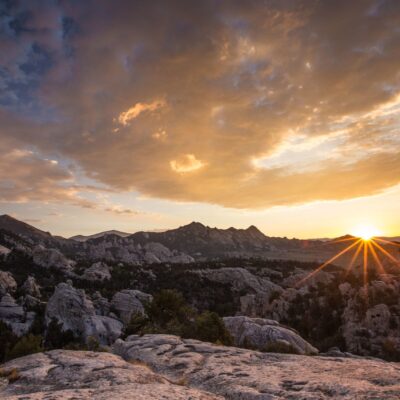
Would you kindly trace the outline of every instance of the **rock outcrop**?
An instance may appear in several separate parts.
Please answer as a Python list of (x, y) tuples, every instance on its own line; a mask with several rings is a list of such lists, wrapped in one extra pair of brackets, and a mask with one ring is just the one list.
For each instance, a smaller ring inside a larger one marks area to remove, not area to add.
[(214, 282), (229, 284), (232, 288), (233, 291), (239, 294), (245, 293), (240, 298), (241, 313), (250, 316), (264, 316), (268, 308), (268, 305), (272, 294), (282, 292), (282, 288), (269, 280), (254, 275), (244, 268), (221, 268), (217, 269), (194, 270), (193, 272)]
[(3, 296), (7, 293), (13, 293), (16, 291), (17, 287), (17, 283), (14, 278), (12, 274), (9, 272), (4, 271), (0, 271), (0, 297)]
[[(137, 363), (130, 363), (113, 354), (76, 351), (55, 350), (50, 352), (34, 354), (11, 361), (1, 366), (2, 374), (5, 378), (0, 378), (0, 398), (12, 400), (20, 399), (31, 400), (47, 399), (58, 400), (74, 399), (79, 400), (107, 400), (111, 399), (118, 400), (134, 399), (139, 400), (152, 400), (156, 399), (173, 400), (223, 400), (221, 397), (195, 389), (184, 387), (180, 381), (177, 384), (151, 371), (147, 366)], [(13, 382), (8, 383), (6, 376), (11, 373), (15, 370)]]
[(119, 339), (114, 346), (114, 352), (127, 360), (144, 363), (152, 368), (155, 372), (163, 374), (172, 380), (184, 380), (188, 386), (215, 393), (229, 400), (257, 400), (300, 399), (305, 400), (328, 399), (398, 399), (400, 395), (400, 370), (397, 364), (374, 359), (369, 359), (289, 355), (270, 353), (263, 353), (255, 351), (214, 345), (193, 340), (183, 340), (176, 336), (164, 335), (146, 335), (142, 336), (132, 335), (125, 341)]
[(22, 306), (18, 305), (14, 298), (10, 294), (6, 294), (1, 298), (0, 305), (0, 320), (4, 322), (8, 326), (9, 326), (15, 335), (21, 336), (27, 333), (31, 327), (34, 321), (35, 317), (35, 312), (26, 312)]
[(150, 264), (154, 264), (166, 262), (177, 263), (189, 263), (195, 261), (192, 257), (176, 250), (172, 250), (160, 243), (156, 243), (152, 242), (141, 244), (130, 237), (121, 237), (117, 235), (106, 235), (106, 236), (88, 240), (82, 243), (74, 242), (80, 257), (96, 261), (115, 262), (121, 262), (136, 265), (141, 265), (145, 263)]
[(251, 318), (243, 316), (235, 316), (233, 317), (227, 317), (223, 318), (224, 324), (233, 338), (235, 345), (263, 351), (273, 351), (280, 352), (284, 350), (291, 353), (306, 355), (317, 354), (318, 350), (306, 341), (294, 331), (280, 325), (277, 321), (259, 318)]
[(109, 266), (106, 263), (102, 262), (97, 262), (93, 264), (89, 268), (85, 270), (84, 275), (83, 273), (82, 278), (91, 281), (102, 281), (111, 279), (111, 275)]
[(34, 296), (32, 297), (40, 298), (41, 296), (40, 287), (33, 276), (29, 276), (25, 281), (21, 288), (23, 292), (27, 295)]
[(41, 245), (39, 245), (34, 248), (33, 253), (33, 259), (34, 263), (44, 268), (54, 268), (68, 275), (72, 272), (74, 267), (76, 263), (64, 256), (61, 252), (56, 249), (48, 249)]
[(90, 336), (94, 337), (102, 344), (112, 344), (121, 334), (123, 325), (121, 321), (111, 317), (98, 315), (92, 302), (86, 295), (83, 290), (78, 290), (66, 283), (60, 283), (56, 288), (54, 293), (48, 301), (45, 316), (47, 325), (54, 319), (61, 323), (63, 331), (72, 331), (76, 337), (81, 337), (87, 341)]
[(113, 297), (111, 303), (111, 309), (116, 312), (120, 319), (126, 324), (130, 322), (132, 316), (136, 314), (144, 314), (144, 308), (143, 303), (152, 301), (152, 296), (148, 294), (142, 292), (138, 290), (131, 290), (127, 289), (116, 293)]

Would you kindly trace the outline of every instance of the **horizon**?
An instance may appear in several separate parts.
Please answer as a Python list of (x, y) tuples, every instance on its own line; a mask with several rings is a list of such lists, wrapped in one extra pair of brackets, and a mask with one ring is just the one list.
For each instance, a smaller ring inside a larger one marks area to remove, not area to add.
[[(110, 232), (118, 232), (130, 235), (141, 232), (146, 232), (159, 233), (177, 229), (189, 226), (193, 224), (199, 224), (207, 228), (212, 229), (226, 230), (231, 229), (242, 230), (246, 230), (250, 229), (254, 227), (267, 237), (278, 237), (276, 236), (270, 235), (260, 229), (255, 225), (250, 225), (246, 227), (240, 228), (232, 226), (227, 227), (223, 228), (216, 226), (211, 226), (198, 221), (194, 220), (182, 225), (177, 226), (164, 229), (157, 229), (157, 228), (145, 230), (127, 231), (121, 231), (117, 229), (110, 228), (103, 231), (97, 231), (90, 233), (84, 235), (78, 232), (70, 236), (62, 236), (50, 231), (23, 220), (19, 220), (11, 215), (5, 214), (1, 214), (0, 218), (5, 217), (13, 218), (18, 221), (22, 222), (42, 231), (49, 233), (53, 236), (59, 236), (63, 237), (67, 239), (72, 239), (80, 236), (85, 237), (89, 237), (94, 235), (107, 233)], [(280, 238), (284, 237), (289, 239), (306, 240), (332, 240), (344, 237), (362, 238), (362, 235), (357, 235), (349, 233), (345, 233), (341, 235), (336, 237), (309, 237), (305, 238), (293, 237), (286, 235), (280, 237)], [(389, 238), (396, 238), (400, 237), (400, 235), (393, 235), (389, 236), (383, 235), (371, 235), (370, 238), (376, 237)]]
[(119, 0), (114, 2), (68, 3), (40, 0), (36, 2), (5, 2), (0, 5), (0, 50), (6, 56), (0, 63), (0, 204), (0, 212), (62, 237), (93, 234), (110, 230), (130, 232), (172, 229), (196, 221), (223, 229), (234, 227), (244, 229), (252, 225), (268, 236), (305, 239), (332, 238), (355, 233), (394, 237), (400, 235), (400, 143), (398, 129), (400, 121), (400, 2), (375, 0), (351, 2), (307, 1), (228, 2), (204, 1), (139, 2)]

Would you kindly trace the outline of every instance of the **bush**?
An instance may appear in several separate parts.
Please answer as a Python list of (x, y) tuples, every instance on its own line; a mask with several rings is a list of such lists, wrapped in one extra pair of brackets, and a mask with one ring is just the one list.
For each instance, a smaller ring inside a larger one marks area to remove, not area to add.
[(141, 314), (136, 314), (132, 316), (130, 321), (127, 325), (124, 330), (124, 337), (126, 337), (130, 335), (139, 333), (142, 334), (146, 328), (146, 327), (149, 323), (150, 322), (148, 317)]
[(181, 293), (175, 290), (165, 289), (167, 290), (162, 290), (154, 296), (153, 301), (146, 305), (145, 308), (146, 313), (152, 321), (156, 323), (160, 328), (164, 328), (171, 324), (187, 324), (194, 315), (194, 310), (187, 305)]
[(76, 341), (73, 332), (69, 330), (63, 332), (62, 324), (58, 322), (54, 317), (48, 325), (46, 332), (45, 341), (45, 345), (47, 349), (61, 349), (75, 341)]
[(0, 369), (0, 377), (8, 379), (8, 383), (12, 383), (16, 381), (20, 378), (20, 375), (17, 369), (15, 368), (8, 370), (1, 368)]
[(219, 315), (213, 312), (206, 311), (201, 314), (196, 318), (195, 323), (195, 328), (194, 337), (199, 340), (211, 342), (215, 343), (218, 342), (224, 345), (233, 345), (233, 340)]
[(29, 335), (23, 337), (19, 339), (15, 345), (6, 353), (6, 359), (8, 360), (43, 351), (42, 342), (42, 337), (38, 335), (29, 334)]
[(1, 362), (5, 361), (6, 355), (7, 352), (15, 345), (18, 340), (18, 338), (12, 331), (4, 322), (0, 321), (0, 362)]
[(165, 289), (154, 295), (152, 302), (145, 305), (146, 316), (138, 314), (134, 315), (125, 330), (125, 336), (133, 334), (149, 334), (164, 333), (195, 339), (228, 345), (233, 343), (232, 339), (229, 333), (226, 329), (221, 318), (214, 312), (206, 311), (199, 315), (190, 307), (186, 303), (182, 295), (175, 290)]

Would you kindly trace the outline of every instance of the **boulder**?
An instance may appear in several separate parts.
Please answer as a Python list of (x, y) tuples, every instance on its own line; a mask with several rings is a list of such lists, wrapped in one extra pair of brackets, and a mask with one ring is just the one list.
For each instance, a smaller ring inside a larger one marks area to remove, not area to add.
[(302, 281), (301, 287), (306, 288), (313, 287), (317, 287), (319, 283), (328, 284), (334, 280), (334, 275), (325, 271), (320, 271), (316, 274), (310, 275), (310, 271), (305, 271), (301, 269), (296, 268), (294, 272), (289, 277), (285, 278), (282, 282), (282, 287), (296, 287)]
[(30, 329), (34, 321), (35, 317), (35, 312), (25, 312), (23, 307), (17, 304), (14, 298), (9, 294), (7, 294), (1, 298), (0, 305), (0, 320), (4, 322), (12, 330), (14, 334), (18, 336), (22, 336), (27, 333)]
[(16, 291), (17, 287), (17, 283), (11, 273), (6, 271), (0, 271), (0, 296), (3, 296), (7, 293), (13, 293)]
[(28, 277), (22, 286), (22, 291), (27, 295), (34, 296), (32, 297), (41, 298), (40, 287), (37, 283), (34, 277), (30, 276), (28, 276)]
[(33, 253), (33, 259), (34, 263), (41, 267), (46, 268), (54, 268), (66, 274), (71, 274), (76, 263), (66, 257), (59, 251), (55, 249), (48, 249), (42, 246), (43, 245), (39, 245), (34, 248)]
[(289, 352), (304, 355), (317, 354), (318, 350), (306, 341), (293, 330), (282, 326), (276, 321), (267, 319), (257, 318), (251, 318), (243, 316), (223, 317), (224, 324), (234, 340), (235, 345), (247, 347), (262, 351), (280, 352), (285, 349)]
[(102, 262), (97, 262), (93, 264), (89, 268), (85, 270), (84, 275), (83, 273), (82, 278), (91, 281), (102, 281), (111, 279), (111, 275), (109, 266), (106, 263)]
[(1, 366), (2, 376), (6, 376), (14, 370), (20, 378), (14, 382), (8, 383), (6, 378), (0, 378), (0, 398), (12, 400), (18, 399), (35, 400), (43, 399), (62, 400), (70, 399), (83, 400), (126, 400), (130, 399), (143, 400), (161, 399), (166, 400), (223, 400), (223, 398), (206, 392), (184, 386), (179, 382), (175, 383), (151, 371), (146, 365), (138, 363), (130, 363), (113, 354), (62, 350), (54, 350), (49, 352), (34, 354), (7, 362)]
[(172, 251), (161, 243), (153, 242), (149, 242), (142, 247), (145, 252), (144, 259), (145, 262), (152, 263), (168, 262), (177, 263), (189, 263), (195, 260), (189, 255), (172, 250)]
[(0, 245), (0, 256), (7, 256), (11, 251), (10, 249), (4, 246)]
[(400, 399), (400, 370), (397, 364), (375, 359), (309, 356), (299, 355), (268, 353), (211, 344), (170, 335), (131, 335), (125, 341), (118, 339), (112, 348), (115, 353), (122, 356), (125, 360), (144, 363), (157, 373), (162, 374), (175, 381), (184, 379), (188, 387), (192, 387), (217, 394), (229, 400), (301, 399), (305, 400), (328, 399)]
[(50, 323), (52, 319), (56, 319), (61, 324), (64, 331), (71, 330), (76, 337), (82, 337), (86, 342), (90, 336), (94, 337), (102, 344), (108, 344), (112, 343), (121, 335), (123, 324), (118, 320), (110, 317), (97, 315), (93, 303), (86, 295), (84, 291), (73, 288), (70, 284), (64, 283), (60, 283), (56, 288), (54, 293), (50, 298), (47, 304), (45, 314), (46, 324)]
[(92, 301), (95, 308), (96, 314), (105, 316), (109, 315), (110, 309), (110, 303), (107, 298), (103, 297), (97, 290), (93, 295), (92, 297)]
[(128, 324), (133, 316), (136, 314), (144, 314), (144, 308), (143, 304), (152, 300), (152, 296), (148, 294), (142, 292), (138, 290), (131, 290), (127, 289), (116, 293), (113, 297), (111, 303), (111, 307), (117, 314), (124, 323), (124, 324)]

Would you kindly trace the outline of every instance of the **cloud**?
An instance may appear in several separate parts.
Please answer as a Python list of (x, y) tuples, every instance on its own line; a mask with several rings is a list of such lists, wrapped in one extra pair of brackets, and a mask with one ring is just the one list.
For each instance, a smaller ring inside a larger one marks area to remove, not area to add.
[(178, 173), (185, 173), (195, 171), (205, 166), (205, 163), (195, 157), (195, 155), (191, 154), (186, 154), (179, 158), (180, 159), (170, 161), (170, 166), (172, 170)]
[[(212, 203), (232, 207), (258, 208), (328, 199), (345, 199), (377, 193), (399, 183), (399, 152), (400, 79), (399, 72), (400, 46), (400, 3), (396, 0), (359, 2), (337, 1), (195, 1), (109, 2), (101, 0), (95, 3), (44, 3), (37, 7), (24, 3), (7, 6), (0, 18), (2, 27), (0, 51), (7, 55), (0, 68), (0, 110), (1, 142), (10, 149), (34, 148), (40, 156), (24, 155), (11, 164), (10, 154), (2, 161), (2, 171), (16, 164), (15, 170), (2, 180), (1, 199), (63, 201), (93, 208), (92, 202), (81, 197), (83, 183), (71, 182), (71, 174), (63, 165), (70, 162), (78, 166), (88, 179), (113, 191), (136, 191), (147, 196), (173, 200)], [(44, 159), (60, 161), (58, 166)]]
[(142, 113), (146, 111), (152, 112), (160, 108), (165, 106), (165, 102), (162, 100), (156, 100), (150, 103), (138, 103), (133, 106), (126, 111), (123, 112), (119, 115), (118, 120), (119, 123), (125, 126), (129, 124), (131, 120), (136, 118)]
[[(111, 204), (109, 202), (89, 200), (82, 196), (89, 193), (107, 193), (111, 191), (106, 188), (97, 187), (90, 185), (80, 185), (75, 182), (75, 178), (71, 171), (59, 166), (58, 162), (40, 157), (40, 155), (30, 150), (12, 149), (8, 149), (0, 145), (0, 149), (2, 156), (0, 159), (0, 202), (4, 202), (25, 203), (31, 201), (50, 203), (65, 203), (84, 208), (96, 210), (101, 210), (119, 215), (121, 214), (140, 215), (138, 211)], [(48, 216), (61, 216), (62, 214), (55, 212), (51, 212)], [(31, 222), (39, 222), (32, 219)]]

